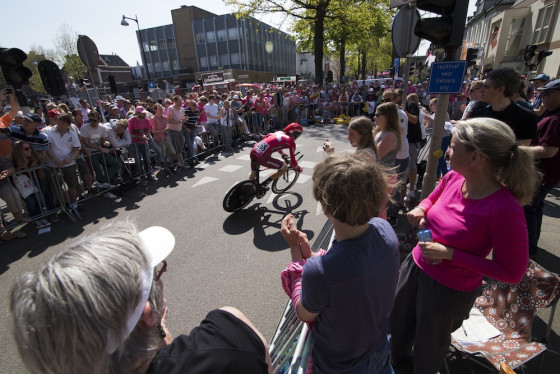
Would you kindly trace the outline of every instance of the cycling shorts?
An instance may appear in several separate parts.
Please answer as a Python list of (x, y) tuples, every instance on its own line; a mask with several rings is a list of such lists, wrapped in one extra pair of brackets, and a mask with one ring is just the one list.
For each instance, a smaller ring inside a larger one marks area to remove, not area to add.
[(281, 169), (285, 166), (285, 162), (282, 160), (276, 159), (265, 153), (259, 156), (251, 152), (250, 159), (251, 157), (251, 171), (256, 173), (258, 170), (260, 165), (271, 168), (277, 169)]

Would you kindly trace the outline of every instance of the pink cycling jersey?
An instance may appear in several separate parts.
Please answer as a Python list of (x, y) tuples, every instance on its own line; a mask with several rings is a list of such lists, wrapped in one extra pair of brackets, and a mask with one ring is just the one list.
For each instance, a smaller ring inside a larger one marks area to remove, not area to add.
[(272, 158), (272, 153), (277, 152), (282, 153), (281, 150), (287, 148), (289, 149), (292, 168), (296, 169), (298, 166), (297, 161), (295, 158), (295, 153), (296, 145), (294, 140), (288, 135), (282, 131), (277, 131), (277, 132), (266, 135), (264, 139), (257, 143), (253, 148), (250, 154), (251, 160), (261, 165), (280, 169), (283, 165), (282, 161)]

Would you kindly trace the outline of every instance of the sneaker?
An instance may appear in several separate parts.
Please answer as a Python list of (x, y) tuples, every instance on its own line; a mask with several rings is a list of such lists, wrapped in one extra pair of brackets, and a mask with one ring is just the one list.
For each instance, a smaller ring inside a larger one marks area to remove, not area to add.
[(50, 223), (46, 218), (42, 218), (41, 220), (40, 218), (40, 221), (44, 228), (45, 227), (49, 227), (51, 225), (51, 221)]
[(45, 227), (47, 227), (42, 224), (41, 220), (37, 220), (33, 222), (33, 224), (34, 228), (39, 229), (41, 229)]
[(398, 223), (398, 217), (388, 217), (388, 222), (392, 225), (390, 226), (396, 227)]
[(415, 197), (415, 191), (411, 190), (407, 190), (407, 193), (404, 199), (405, 202), (408, 202), (414, 199)]
[(108, 183), (98, 183), (97, 186), (99, 188), (107, 189), (114, 188), (115, 186)]
[(116, 195), (110, 192), (108, 192), (104, 194), (103, 197), (109, 199), (116, 199), (117, 197)]

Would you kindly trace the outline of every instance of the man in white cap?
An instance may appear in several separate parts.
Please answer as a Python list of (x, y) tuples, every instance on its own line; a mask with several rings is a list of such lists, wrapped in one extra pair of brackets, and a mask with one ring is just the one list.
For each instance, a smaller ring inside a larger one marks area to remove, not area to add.
[(116, 222), (102, 228), (94, 234), (78, 239), (49, 260), (36, 271), (23, 274), (15, 282), (11, 292), (10, 308), (13, 319), (15, 340), (24, 363), (31, 373), (85, 374), (92, 373), (267, 373), (270, 361), (266, 344), (262, 336), (240, 311), (231, 307), (224, 307), (210, 312), (200, 326), (194, 328), (189, 335), (179, 335), (173, 341), (166, 327), (167, 310), (163, 292), (162, 274), (168, 269), (166, 259), (176, 243), (172, 233), (162, 227), (151, 227), (140, 232), (130, 222)]

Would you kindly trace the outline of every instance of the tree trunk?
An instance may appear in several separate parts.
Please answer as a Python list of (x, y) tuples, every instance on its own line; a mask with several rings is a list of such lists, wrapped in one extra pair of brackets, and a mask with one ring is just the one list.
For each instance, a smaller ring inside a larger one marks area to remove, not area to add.
[(315, 76), (315, 83), (322, 86), (323, 80), (323, 61), (324, 31), (324, 24), (327, 8), (330, 0), (323, 2), (317, 6), (316, 13), (314, 28), (314, 50)]
[(367, 61), (367, 54), (366, 50), (364, 50), (361, 57), (362, 57), (362, 79), (367, 79), (367, 65), (366, 67)]
[(343, 38), (340, 43), (340, 54), (339, 59), (340, 57), (340, 76), (339, 78), (341, 84), (342, 82), (342, 80), (345, 75), (345, 38)]

